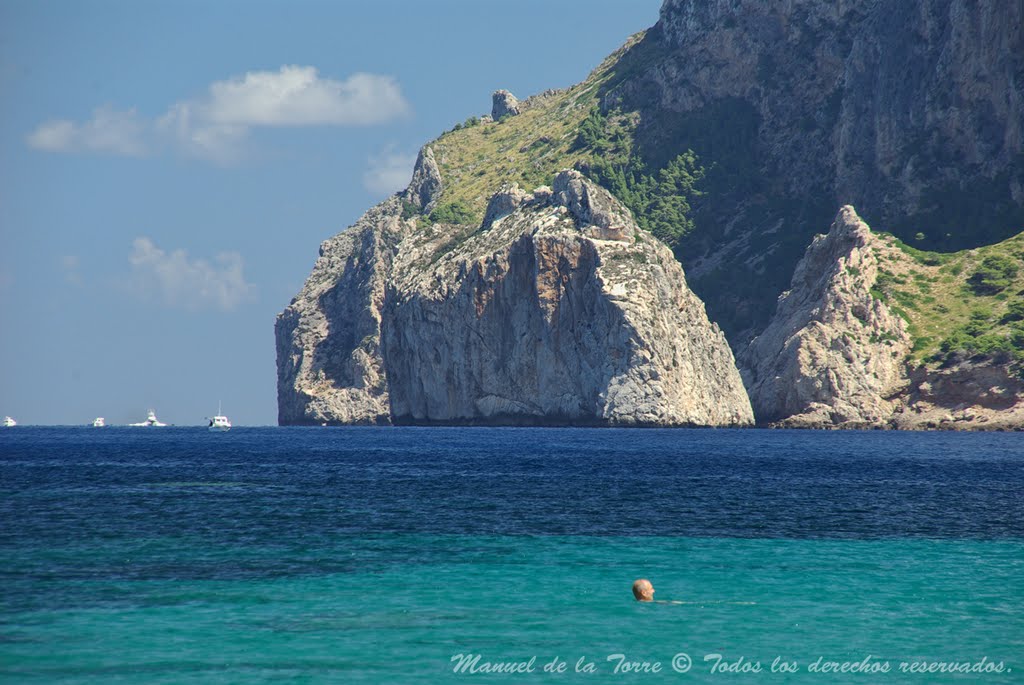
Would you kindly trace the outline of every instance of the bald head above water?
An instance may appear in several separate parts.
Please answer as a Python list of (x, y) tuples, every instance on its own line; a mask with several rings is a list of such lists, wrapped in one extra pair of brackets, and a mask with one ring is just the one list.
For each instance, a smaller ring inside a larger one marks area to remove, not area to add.
[(653, 596), (655, 591), (650, 581), (646, 579), (639, 579), (633, 582), (632, 591), (637, 601), (653, 601)]

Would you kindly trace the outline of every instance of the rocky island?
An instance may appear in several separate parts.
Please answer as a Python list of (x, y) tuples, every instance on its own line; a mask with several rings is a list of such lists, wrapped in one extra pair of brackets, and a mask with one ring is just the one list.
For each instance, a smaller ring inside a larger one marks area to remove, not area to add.
[(787, 427), (1021, 429), (1024, 424), (1024, 9), (1012, 0), (923, 0), (843, 3), (665, 0), (657, 25), (630, 40), (579, 85), (519, 100), (505, 89), (493, 93), (491, 116), (471, 117), (423, 147), (408, 188), (369, 210), (354, 226), (324, 242), (310, 278), (277, 322), (278, 404), (281, 425), (409, 423), (551, 425), (706, 426), (774, 425)]

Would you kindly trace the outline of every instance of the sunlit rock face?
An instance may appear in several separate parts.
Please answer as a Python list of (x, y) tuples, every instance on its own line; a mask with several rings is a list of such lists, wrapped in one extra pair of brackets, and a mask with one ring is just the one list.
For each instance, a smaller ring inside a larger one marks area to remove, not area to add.
[(841, 209), (827, 234), (816, 237), (795, 270), (790, 289), (780, 297), (775, 314), (766, 329), (740, 354), (740, 363), (758, 421), (809, 427), (858, 427), (887, 426), (896, 405), (892, 398), (907, 384), (905, 359), (913, 345), (905, 322), (870, 292), (877, 279), (879, 241), (849, 205)]
[(570, 170), (555, 177), (554, 187), (531, 193), (509, 188), (491, 202), (486, 225), (455, 246), (445, 225), (420, 226), (417, 218), (402, 220), (400, 203), (393, 200), (374, 208), (355, 226), (325, 243), (314, 271), (301, 293), (277, 320), (280, 423), (467, 423), (605, 425), (749, 425), (754, 417), (725, 336), (708, 320), (702, 303), (687, 287), (681, 266), (665, 246), (637, 227), (629, 212), (605, 191)]

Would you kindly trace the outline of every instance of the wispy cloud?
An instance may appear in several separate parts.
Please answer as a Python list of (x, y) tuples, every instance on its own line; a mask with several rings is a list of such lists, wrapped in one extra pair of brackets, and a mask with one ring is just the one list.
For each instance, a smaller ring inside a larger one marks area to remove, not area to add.
[(224, 252), (216, 255), (212, 263), (202, 258), (191, 259), (185, 250), (180, 249), (168, 252), (158, 247), (147, 236), (134, 239), (132, 252), (129, 257), (133, 278), (132, 286), (140, 297), (155, 297), (167, 306), (192, 310), (212, 308), (228, 311), (254, 296), (255, 286), (246, 281), (244, 275), (244, 264), (241, 255), (235, 252)]
[(334, 126), (362, 126), (383, 123), (409, 115), (410, 108), (397, 81), (391, 76), (357, 73), (343, 80), (322, 77), (312, 66), (283, 66), (277, 71), (252, 71), (240, 76), (212, 83), (202, 97), (175, 102), (161, 115), (153, 119), (142, 118), (134, 110), (118, 111), (109, 106), (97, 107), (91, 119), (82, 123), (61, 119), (44, 122), (26, 137), (27, 143), (34, 148), (55, 152), (86, 152), (138, 157), (168, 148), (196, 157), (225, 164), (237, 160), (251, 129), (257, 127)]
[(65, 281), (71, 285), (78, 286), (82, 286), (82, 279), (79, 271), (80, 259), (77, 255), (65, 255), (60, 258), (60, 267), (64, 275)]
[(195, 108), (188, 103), (178, 103), (155, 122), (155, 130), (159, 139), (165, 141), (179, 152), (187, 156), (206, 160), (221, 164), (230, 164), (239, 160), (243, 155), (243, 145), (249, 135), (249, 127), (243, 125), (217, 124), (211, 123), (196, 113)]
[(80, 124), (67, 120), (51, 120), (42, 124), (27, 137), (28, 144), (35, 148), (56, 152), (89, 152), (138, 157), (146, 155), (149, 149), (146, 141), (148, 124), (139, 118), (135, 110), (118, 111), (109, 106), (103, 106), (94, 110), (92, 118)]
[(342, 81), (320, 77), (315, 67), (283, 66), (276, 72), (249, 72), (242, 77), (212, 83), (206, 98), (196, 104), (205, 119), (214, 124), (260, 126), (347, 125), (366, 125), (382, 123), (408, 114), (409, 109), (396, 80), (392, 77), (359, 72)]
[(396, 152), (393, 147), (389, 147), (379, 154), (368, 157), (368, 167), (363, 176), (364, 186), (370, 191), (376, 194), (384, 195), (392, 193), (405, 187), (409, 184), (416, 159), (416, 153), (407, 154)]

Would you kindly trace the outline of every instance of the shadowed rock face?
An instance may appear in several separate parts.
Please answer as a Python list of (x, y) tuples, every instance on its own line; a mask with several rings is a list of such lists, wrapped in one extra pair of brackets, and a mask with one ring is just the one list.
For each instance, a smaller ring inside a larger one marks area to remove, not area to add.
[[(543, 188), (533, 194), (506, 188), (486, 227), (453, 247), (444, 226), (435, 239), (412, 222), (401, 221), (398, 203), (391, 200), (370, 211), (356, 226), (329, 241), (304, 290), (278, 319), (279, 406), (281, 423), (405, 422), (618, 425), (748, 425), (753, 415), (725, 337), (706, 317), (702, 303), (688, 290), (681, 267), (664, 245), (638, 229), (626, 209), (575, 172), (563, 172), (554, 181), (561, 194)], [(595, 217), (604, 217), (606, 226), (589, 223)]]
[(624, 57), (620, 78), (609, 80), (601, 95), (602, 108), (638, 112), (636, 152), (654, 169), (690, 147), (709, 171), (709, 192), (693, 201), (695, 229), (685, 237), (678, 253), (692, 285), (738, 351), (765, 327), (774, 301), (785, 288), (803, 249), (840, 206), (852, 204), (868, 223), (924, 250), (955, 251), (997, 242), (1017, 233), (1024, 224), (1024, 5), (1017, 0), (673, 0), (664, 1), (658, 24)]
[[(820, 188), (832, 194), (837, 204), (851, 203), (877, 223), (885, 223), (929, 209), (925, 191), (947, 181), (964, 186), (975, 176), (992, 178), (1017, 166), (1024, 149), (1024, 6), (1017, 0), (846, 0), (842, 2), (738, 0), (664, 0), (657, 31), (667, 55), (645, 77), (646, 93), (670, 111), (687, 112), (731, 97), (751, 104), (759, 115), (758, 142), (766, 160), (793, 190)], [(1013, 178), (997, 181), (1009, 198)], [(1016, 188), (1017, 204), (1024, 203), (1024, 190)]]
[(385, 371), (380, 353), (381, 317), (387, 276), (396, 246), (401, 239), (400, 203), (393, 198), (369, 211), (350, 229), (324, 242), (313, 270), (299, 294), (278, 318), (275, 326), (278, 376), (278, 420), (281, 425), (317, 425), (321, 423), (376, 424), (390, 421)]

